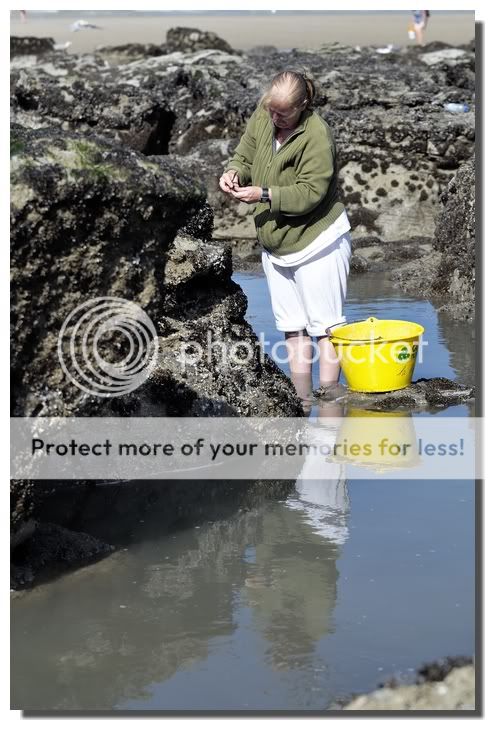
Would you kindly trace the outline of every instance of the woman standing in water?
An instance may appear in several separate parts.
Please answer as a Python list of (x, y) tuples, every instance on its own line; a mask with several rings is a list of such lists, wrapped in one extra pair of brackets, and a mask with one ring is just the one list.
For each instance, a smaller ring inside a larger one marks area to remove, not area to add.
[(220, 187), (223, 192), (240, 201), (256, 205), (254, 215), (258, 238), (262, 248), (262, 261), (268, 284), (277, 329), (285, 333), (291, 376), (299, 396), (304, 399), (310, 398), (312, 390), (311, 367), (313, 359), (313, 337), (317, 339), (321, 387), (338, 382), (340, 368), (335, 350), (326, 334), (327, 328), (345, 323), (343, 311), (351, 251), (350, 226), (344, 207), (338, 196), (336, 148), (330, 128), (313, 109), (315, 86), (304, 74), (289, 70), (276, 74), (249, 121), (240, 142), (220, 179)]

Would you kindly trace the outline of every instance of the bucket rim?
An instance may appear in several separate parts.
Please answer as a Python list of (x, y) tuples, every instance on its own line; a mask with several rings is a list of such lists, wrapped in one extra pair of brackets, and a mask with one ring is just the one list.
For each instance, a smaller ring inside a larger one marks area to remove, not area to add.
[[(341, 343), (358, 344), (366, 344), (379, 341), (383, 343), (411, 340), (422, 336), (425, 331), (424, 327), (418, 323), (405, 320), (389, 319), (391, 320), (381, 320), (375, 317), (370, 317), (366, 319), (332, 325), (325, 329), (328, 338), (337, 342), (337, 344)], [(364, 337), (357, 338), (347, 337), (332, 333), (333, 328), (337, 329), (356, 324), (367, 323), (372, 324), (384, 321), (412, 325), (418, 328), (418, 332), (412, 335), (405, 336), (398, 336), (382, 337), (380, 334), (376, 337)]]

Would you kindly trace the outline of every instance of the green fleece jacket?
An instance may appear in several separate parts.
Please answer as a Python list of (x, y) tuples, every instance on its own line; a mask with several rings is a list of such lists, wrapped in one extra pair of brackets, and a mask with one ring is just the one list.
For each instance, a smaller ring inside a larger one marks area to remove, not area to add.
[(226, 169), (238, 171), (241, 185), (254, 185), (271, 189), (272, 195), (271, 203), (257, 203), (254, 209), (254, 217), (258, 238), (262, 246), (277, 256), (301, 251), (343, 213), (344, 207), (338, 198), (336, 153), (335, 144), (329, 126), (315, 111), (304, 111), (295, 130), (275, 152), (274, 143), (274, 126), (268, 112), (259, 106), (249, 120), (246, 129)]

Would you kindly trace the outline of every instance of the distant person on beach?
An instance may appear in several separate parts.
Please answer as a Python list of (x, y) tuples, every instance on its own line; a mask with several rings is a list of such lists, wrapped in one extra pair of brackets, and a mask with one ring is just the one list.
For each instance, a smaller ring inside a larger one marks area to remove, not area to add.
[(429, 10), (413, 10), (413, 24), (416, 40), (417, 45), (424, 45), (424, 35), (430, 14)]
[(258, 238), (262, 248), (262, 263), (267, 279), (277, 329), (285, 334), (291, 377), (300, 397), (309, 401), (312, 391), (313, 336), (317, 340), (321, 387), (336, 384), (341, 371), (335, 350), (327, 335), (327, 328), (345, 323), (343, 311), (351, 251), (350, 224), (337, 190), (337, 161), (336, 148), (330, 128), (312, 107), (315, 95), (315, 84), (303, 74), (289, 70), (276, 74), (249, 121), (240, 142), (220, 179), (221, 190), (236, 200), (256, 205), (254, 215)]

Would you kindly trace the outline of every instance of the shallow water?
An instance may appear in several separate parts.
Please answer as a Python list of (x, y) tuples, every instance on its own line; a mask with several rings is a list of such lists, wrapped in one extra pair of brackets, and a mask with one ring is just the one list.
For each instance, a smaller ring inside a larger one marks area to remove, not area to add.
[[(353, 692), (368, 691), (394, 672), (408, 680), (420, 663), (447, 655), (474, 653), (474, 486), (472, 482), (346, 481), (343, 471), (325, 482), (299, 479), (287, 500), (267, 500), (250, 509), (242, 505), (212, 521), (207, 514), (171, 534), (157, 537), (158, 513), (140, 527), (135, 543), (104, 561), (15, 597), (12, 602), (12, 706), (25, 709), (218, 710), (323, 710), (335, 699)], [(425, 362), (419, 366), (414, 377), (441, 375), (471, 383), (473, 368), (470, 328), (439, 317), (430, 303), (400, 296), (373, 274), (351, 280), (347, 311), (348, 321), (373, 315), (421, 321), (431, 342)], [(276, 339), (264, 278), (236, 274), (250, 301), (248, 317), (256, 331)], [(448, 415), (465, 415), (466, 407), (456, 407)]]
[(261, 508), (239, 512), (227, 520), (188, 527), (177, 534), (139, 543), (103, 562), (22, 595), (13, 601), (12, 643), (13, 655), (12, 672), (13, 706), (28, 709), (125, 709), (134, 710), (225, 709), (322, 710), (335, 698), (351, 692), (372, 690), (380, 680), (399, 671), (406, 679), (421, 662), (452, 654), (472, 654), (474, 645), (473, 564), (474, 528), (472, 485), (468, 483), (358, 482), (337, 487), (309, 490), (287, 502), (271, 502)]
[[(475, 333), (473, 323), (453, 320), (443, 313), (438, 313), (429, 300), (422, 300), (403, 294), (378, 272), (350, 277), (347, 300), (344, 311), (348, 322), (366, 319), (371, 316), (383, 319), (400, 319), (417, 322), (424, 327), (423, 344), (423, 360), (416, 363), (413, 379), (439, 377), (446, 377), (468, 385), (475, 384)], [(274, 357), (283, 371), (289, 373), (282, 333), (277, 331), (274, 323), (266, 280), (262, 274), (237, 273), (232, 277), (243, 289), (248, 298), (249, 304), (246, 318), (260, 338), (264, 338), (266, 353)], [(445, 409), (442, 413), (449, 416), (468, 415), (470, 407), (462, 405)], [(315, 388), (319, 385), (318, 363), (313, 368), (313, 384)], [(341, 381), (345, 384), (345, 378), (342, 374)]]

